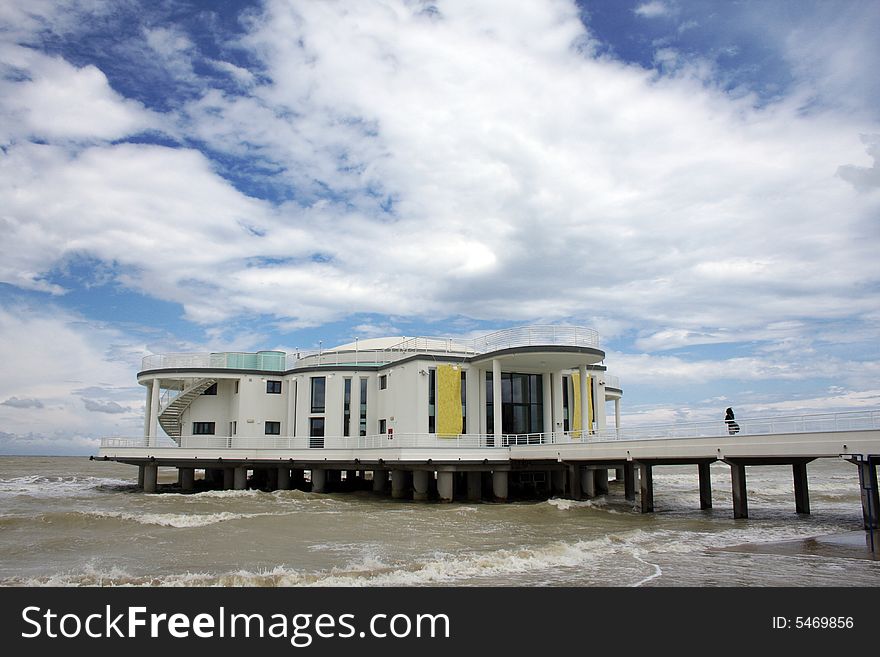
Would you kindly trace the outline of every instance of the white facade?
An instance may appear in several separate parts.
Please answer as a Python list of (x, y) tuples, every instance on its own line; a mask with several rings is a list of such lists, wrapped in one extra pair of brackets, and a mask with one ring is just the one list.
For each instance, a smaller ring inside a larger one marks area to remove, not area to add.
[[(450, 438), (450, 425), (458, 435), (482, 437), (484, 442), (511, 436), (547, 434), (585, 429), (591, 433), (606, 428), (606, 400), (614, 400), (617, 418), (622, 389), (606, 374), (595, 331), (576, 327), (524, 327), (491, 334), (465, 344), (449, 338), (384, 338), (361, 341), (317, 353), (201, 354), (175, 354), (147, 357), (137, 380), (147, 388), (145, 436), (154, 446), (165, 432), (180, 444), (203, 441), (213, 447), (229, 447), (287, 438), (318, 438), (355, 445), (360, 438), (383, 436), (392, 441), (396, 437)], [(442, 416), (446, 433), (438, 437), (437, 427)], [(323, 446), (324, 440), (312, 440), (312, 447)], [(493, 385), (500, 373), (502, 386)], [(457, 425), (451, 414), (459, 413)]]

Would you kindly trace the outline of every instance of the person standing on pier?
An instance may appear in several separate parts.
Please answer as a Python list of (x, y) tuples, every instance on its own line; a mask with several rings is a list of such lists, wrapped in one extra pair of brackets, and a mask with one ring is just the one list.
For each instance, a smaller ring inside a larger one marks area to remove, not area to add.
[(734, 420), (734, 412), (729, 406), (726, 410), (725, 419), (724, 421), (727, 426), (729, 434), (733, 435), (737, 434), (740, 430), (738, 423)]

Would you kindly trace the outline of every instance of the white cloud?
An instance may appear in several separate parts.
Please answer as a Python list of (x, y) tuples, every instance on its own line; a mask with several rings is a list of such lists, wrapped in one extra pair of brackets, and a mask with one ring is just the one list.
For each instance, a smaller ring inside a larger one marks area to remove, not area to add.
[(640, 4), (633, 10), (636, 15), (645, 18), (654, 18), (662, 16), (668, 16), (671, 12), (671, 8), (665, 3), (659, 0), (651, 0), (651, 1)]

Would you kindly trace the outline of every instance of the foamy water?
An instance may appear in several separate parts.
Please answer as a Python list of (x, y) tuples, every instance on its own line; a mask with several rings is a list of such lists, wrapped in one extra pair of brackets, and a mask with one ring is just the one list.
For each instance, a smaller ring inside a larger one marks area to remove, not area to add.
[[(880, 561), (796, 555), (787, 556), (716, 551), (730, 546), (795, 539), (860, 530), (861, 512), (855, 467), (833, 460), (809, 465), (812, 515), (795, 515), (790, 467), (748, 469), (750, 520), (732, 519), (729, 471), (724, 465), (712, 466), (714, 510), (700, 512), (696, 467), (655, 468), (655, 514), (643, 514), (623, 497), (622, 485), (612, 483), (610, 495), (583, 502), (563, 499), (511, 504), (444, 504), (395, 501), (366, 492), (324, 495), (293, 491), (211, 491), (188, 495), (169, 493), (145, 495), (136, 490), (136, 467), (76, 458), (1, 457), (0, 462), (0, 584), (64, 586), (500, 586), (513, 585), (653, 586), (676, 585), (880, 585)], [(160, 482), (174, 482), (174, 470), (160, 470)]]

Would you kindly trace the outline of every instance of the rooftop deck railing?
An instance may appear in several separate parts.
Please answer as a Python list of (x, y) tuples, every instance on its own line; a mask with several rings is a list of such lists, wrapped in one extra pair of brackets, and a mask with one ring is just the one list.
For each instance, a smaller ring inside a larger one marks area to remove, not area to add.
[[(515, 448), (519, 446), (686, 438), (701, 437), (731, 437), (729, 427), (722, 421), (634, 427), (629, 429), (607, 429), (597, 432), (564, 432), (521, 434), (503, 434), (500, 439), (491, 434), (463, 434), (447, 437), (424, 433), (407, 434), (401, 433), (351, 437), (331, 436), (320, 438), (304, 436), (182, 436), (180, 447), (212, 449), (300, 449), (313, 448), (338, 449), (417, 448)], [(740, 429), (733, 437), (757, 436), (771, 434), (802, 433), (880, 429), (880, 409), (861, 411), (793, 416), (782, 416), (737, 420)], [(101, 446), (107, 448), (143, 448), (151, 446), (145, 437), (110, 437), (102, 439)], [(171, 438), (163, 437), (153, 447), (179, 447)]]
[(509, 348), (532, 346), (566, 346), (599, 348), (599, 335), (594, 329), (574, 326), (533, 325), (500, 330), (471, 340), (452, 338), (421, 337), (409, 338), (383, 350), (352, 350), (340, 351), (304, 350), (288, 353), (277, 351), (264, 351), (253, 353), (235, 352), (155, 354), (144, 357), (141, 370), (202, 368), (219, 369), (253, 369), (276, 372), (297, 367), (352, 365), (379, 365), (396, 361), (419, 352), (463, 356), (471, 356)]

